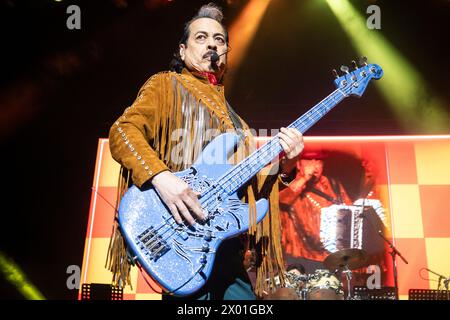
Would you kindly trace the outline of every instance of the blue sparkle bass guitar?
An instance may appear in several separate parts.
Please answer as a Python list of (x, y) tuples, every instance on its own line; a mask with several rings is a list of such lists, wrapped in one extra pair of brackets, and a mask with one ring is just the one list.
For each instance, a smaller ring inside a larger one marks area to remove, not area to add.
[[(189, 295), (200, 289), (206, 282), (211, 273), (217, 249), (224, 240), (245, 232), (249, 229), (248, 205), (240, 201), (237, 195), (239, 189), (277, 156), (282, 150), (278, 137), (274, 137), (238, 164), (234, 166), (227, 163), (228, 156), (239, 142), (240, 138), (237, 134), (225, 133), (217, 137), (206, 146), (199, 159), (188, 169), (174, 174), (186, 182), (193, 190), (200, 193), (199, 201), (207, 214), (205, 221), (197, 222), (194, 226), (178, 225), (154, 188), (141, 190), (135, 186), (130, 187), (121, 200), (118, 217), (120, 227), (134, 262), (140, 264), (151, 277), (165, 290), (179, 296)], [(334, 84), (338, 88), (300, 117), (289, 126), (297, 129), (303, 133), (346, 97), (353, 96), (361, 97), (370, 81), (382, 77), (383, 71), (378, 65), (365, 63), (351, 72), (346, 68), (341, 68), (345, 75), (336, 78)], [(261, 222), (268, 210), (268, 202), (265, 198), (256, 202), (257, 222)]]

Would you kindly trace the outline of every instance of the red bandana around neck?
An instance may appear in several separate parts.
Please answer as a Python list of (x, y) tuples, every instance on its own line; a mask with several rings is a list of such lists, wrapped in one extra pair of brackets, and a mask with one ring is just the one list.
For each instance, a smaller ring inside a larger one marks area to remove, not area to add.
[(210, 83), (217, 86), (218, 82), (217, 78), (214, 73), (208, 72), (199, 72), (199, 74), (200, 74), (207, 77), (207, 78), (209, 82)]

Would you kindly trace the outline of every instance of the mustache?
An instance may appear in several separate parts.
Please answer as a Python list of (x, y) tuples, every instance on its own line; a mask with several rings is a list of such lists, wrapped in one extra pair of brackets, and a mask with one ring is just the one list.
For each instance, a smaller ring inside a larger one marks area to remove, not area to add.
[(211, 50), (210, 50), (203, 55), (203, 59), (210, 58), (215, 52), (217, 55), (217, 51)]

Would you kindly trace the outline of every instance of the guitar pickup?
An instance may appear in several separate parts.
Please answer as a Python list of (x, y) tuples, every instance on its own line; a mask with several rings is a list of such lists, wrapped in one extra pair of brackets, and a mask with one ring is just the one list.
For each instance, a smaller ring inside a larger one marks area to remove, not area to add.
[(170, 250), (170, 247), (164, 239), (159, 235), (158, 231), (153, 228), (154, 227), (149, 227), (139, 235), (138, 234), (136, 243), (140, 248), (150, 259), (154, 259), (155, 261), (160, 257)]

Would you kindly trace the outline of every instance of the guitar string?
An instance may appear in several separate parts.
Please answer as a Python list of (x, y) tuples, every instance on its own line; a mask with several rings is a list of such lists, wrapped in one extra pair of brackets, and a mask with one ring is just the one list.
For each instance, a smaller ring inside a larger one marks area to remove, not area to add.
[[(231, 171), (224, 175), (227, 179), (218, 179), (217, 186), (223, 189), (220, 197), (224, 192), (230, 194), (234, 192), (239, 184), (242, 184), (242, 180), (240, 181), (234, 178), (243, 170), (249, 170), (249, 166), (255, 166), (253, 165), (261, 166), (260, 170), (264, 167), (258, 159), (264, 159), (269, 155), (276, 153), (280, 148), (278, 137), (275, 137), (262, 147), (265, 149), (256, 156), (250, 156), (238, 166), (235, 167), (231, 170), (235, 170), (234, 173)], [(317, 118), (316, 116), (325, 114), (331, 110), (329, 103), (331, 99), (334, 101), (338, 100), (338, 104), (346, 95), (342, 91), (338, 89), (321, 101), (318, 105), (330, 109), (325, 111), (324, 108), (313, 108), (306, 113), (307, 118), (315, 120), (322, 117)], [(302, 116), (289, 126), (290, 127), (300, 126), (300, 130), (302, 130), (310, 124), (304, 124), (304, 117)], [(211, 205), (210, 196), (208, 196), (205, 202), (207, 210)], [(341, 92), (343, 96), (335, 98), (335, 92)], [(229, 190), (230, 186), (234, 189)]]
[[(244, 168), (255, 164), (259, 165), (261, 164), (255, 161), (259, 158), (263, 158), (263, 155), (267, 156), (273, 153), (275, 149), (281, 147), (274, 142), (279, 142), (278, 137), (274, 137), (261, 147), (265, 148), (255, 160), (251, 157), (255, 157), (256, 151), (245, 159), (241, 164), (234, 167), (228, 172), (218, 179), (218, 183), (214, 188), (210, 188), (200, 197), (204, 200), (204, 196), (210, 195), (206, 199), (205, 207), (208, 208), (211, 203), (211, 199), (216, 201), (218, 197), (214, 198), (211, 194), (212, 192), (217, 186), (224, 187), (226, 183), (233, 179), (239, 172), (239, 170), (243, 170)], [(328, 107), (329, 99), (335, 100), (333, 96), (335, 93), (340, 92), (343, 96), (338, 99), (341, 99), (347, 97), (349, 92), (344, 93), (341, 89), (338, 88), (317, 104), (317, 107), (322, 106), (326, 108)], [(173, 234), (177, 232), (177, 228), (173, 228), (174, 224), (178, 225), (174, 219), (168, 226), (169, 228), (161, 234), (163, 234), (172, 229), (172, 233), (164, 239), (162, 236), (162, 240), (167, 241)], [(304, 115), (310, 114), (306, 117), (309, 118), (322, 114), (319, 110), (320, 108), (313, 107)], [(300, 127), (301, 131), (308, 125), (301, 121), (304, 117), (302, 116), (287, 127), (294, 127), (299, 125), (297, 122), (300, 122)], [(347, 88), (343, 91), (350, 91), (355, 82), (359, 84), (359, 81), (355, 81)], [(168, 224), (162, 223), (155, 231), (159, 230)], [(153, 238), (158, 235), (156, 234), (148, 240), (153, 241)], [(245, 167), (238, 170), (236, 169), (240, 166)], [(231, 183), (237, 182), (234, 179)], [(223, 192), (227, 190), (222, 188)], [(331, 109), (326, 111), (327, 114)], [(336, 105), (340, 102), (341, 100), (336, 103)], [(320, 116), (317, 120), (321, 118)], [(316, 120), (315, 118), (311, 120)]]
[[(206, 199), (201, 201), (202, 205), (208, 212), (214, 210), (218, 203), (217, 198), (217, 192), (212, 193), (216, 187), (221, 187), (222, 190), (228, 193), (226, 189), (229, 185), (227, 187), (226, 183), (230, 182), (230, 185), (237, 182), (234, 178), (243, 170), (248, 170), (248, 167), (252, 165), (262, 165), (257, 160), (260, 158), (264, 159), (264, 157), (274, 153), (274, 151), (280, 147), (278, 137), (274, 137), (261, 147), (266, 149), (261, 152), (256, 156), (258, 150), (253, 153), (249, 156), (240, 164), (234, 167), (227, 173), (220, 177), (214, 188), (208, 188), (207, 192), (202, 195), (201, 199)], [(305, 124), (301, 119), (305, 116), (310, 119), (315, 120), (319, 120), (325, 114), (331, 110), (331, 109), (323, 113), (324, 109), (329, 108), (336, 100), (335, 94), (339, 92), (343, 95), (336, 99), (340, 99), (333, 107), (348, 95), (354, 82), (351, 85), (344, 89), (345, 93), (339, 88), (332, 92), (315, 106), (310, 109), (307, 113), (296, 120), (290, 125), (287, 127), (294, 127), (299, 126), (300, 130), (304, 130), (309, 124)], [(157, 231), (165, 226), (163, 224), (155, 230)], [(168, 226), (173, 228), (173, 223)], [(173, 232), (170, 236), (163, 240), (169, 239)], [(320, 117), (315, 117), (318, 115), (323, 115)], [(210, 207), (213, 203), (214, 207)], [(322, 106), (322, 109), (317, 107)], [(219, 196), (223, 194), (222, 192)]]
[[(235, 169), (235, 174), (230, 176), (229, 178), (225, 179), (224, 183), (233, 178), (241, 172), (246, 167), (254, 165), (260, 165), (258, 159), (263, 158), (271, 154), (277, 149), (280, 148), (279, 139), (278, 135), (270, 140), (264, 145), (261, 147), (267, 149), (260, 152), (256, 151), (251, 155), (245, 159), (242, 163), (232, 168), (231, 171)], [(321, 115), (324, 109), (317, 108), (315, 107), (323, 106), (321, 107), (330, 108), (329, 101), (330, 99), (335, 100), (334, 93), (340, 92), (345, 96), (340, 89), (337, 89), (317, 104), (317, 106), (312, 108), (303, 116), (294, 121), (289, 127), (295, 127), (300, 125), (300, 130), (304, 130), (309, 124), (305, 124), (302, 118), (306, 115), (309, 115), (306, 117), (315, 120), (319, 120), (321, 117), (316, 118), (317, 115)], [(222, 177), (228, 176), (231, 172), (225, 174)], [(337, 98), (342, 100), (343, 97)], [(330, 110), (325, 112), (329, 112)], [(217, 179), (220, 180), (221, 178)]]
[[(227, 186), (226, 184), (231, 180), (231, 185), (237, 182), (239, 185), (239, 182), (234, 179), (237, 175), (240, 175), (242, 170), (248, 170), (249, 166), (257, 165), (261, 165), (259, 159), (263, 159), (271, 154), (275, 153), (276, 149), (280, 147), (279, 140), (277, 136), (270, 140), (262, 146), (265, 150), (261, 151), (261, 149), (256, 151), (249, 156), (240, 164), (234, 167), (228, 172), (218, 179), (217, 186), (220, 187), (226, 191)], [(315, 106), (321, 106), (327, 108), (331, 106), (328, 104), (330, 99), (335, 100), (333, 96), (335, 93), (340, 92), (345, 96), (340, 89), (336, 89), (319, 103)], [(300, 121), (300, 129), (304, 130), (306, 126), (302, 121), (303, 116), (302, 116), (287, 127), (293, 127), (298, 126)], [(323, 112), (317, 110), (320, 108), (313, 107), (306, 114), (311, 113), (307, 118), (315, 117)], [(209, 204), (208, 200), (212, 197), (207, 197), (204, 204), (207, 208)], [(214, 188), (210, 188), (205, 194), (206, 197)], [(320, 116), (317, 120), (321, 118)]]
[[(276, 149), (280, 148), (278, 137), (274, 137), (263, 146), (265, 148), (255, 159), (255, 153), (246, 158), (240, 166), (233, 167), (230, 172), (227, 173), (218, 180), (217, 186), (221, 187), (223, 191), (228, 191), (225, 189), (237, 181), (233, 178), (241, 171), (248, 168), (251, 165), (261, 165), (261, 161), (257, 162), (259, 156), (262, 160), (266, 156), (275, 153)], [(329, 107), (327, 100), (333, 97), (334, 93), (340, 91), (343, 95), (335, 105), (348, 95), (344, 94), (340, 89), (337, 89), (318, 104), (318, 106), (323, 105), (325, 109)], [(320, 115), (322, 110), (313, 108), (306, 113), (306, 117), (316, 121), (316, 115)], [(203, 264), (190, 278), (172, 292), (178, 291), (182, 287), (192, 280), (204, 267)], [(291, 124), (289, 127), (297, 127), (299, 121), (300, 123), (299, 129), (302, 130), (308, 125), (301, 122), (302, 116)], [(211, 203), (212, 195), (211, 195), (213, 188), (210, 188), (203, 196), (209, 195), (206, 199), (206, 208), (208, 208)], [(166, 240), (170, 239), (175, 232), (176, 234), (177, 228), (172, 228), (172, 233), (167, 236)], [(168, 228), (161, 234), (163, 235), (173, 227), (174, 222), (173, 219)], [(157, 231), (164, 227), (164, 223), (155, 230)], [(320, 117), (317, 120), (330, 111), (331, 108)], [(155, 242), (150, 249), (159, 243)], [(154, 241), (154, 237), (150, 237), (151, 241)], [(352, 89), (350, 85), (348, 89)], [(222, 178), (226, 177), (226, 179)]]
[[(227, 187), (226, 184), (229, 181), (235, 178), (242, 170), (247, 169), (248, 166), (253, 164), (256, 151), (249, 156), (245, 159), (244, 159), (242, 163), (234, 167), (228, 172), (226, 173), (218, 179), (215, 188), (210, 188), (202, 197), (203, 200), (206, 195), (206, 197), (203, 204), (208, 208), (209, 202), (207, 201), (211, 199), (211, 197), (207, 195), (217, 187)], [(259, 154), (256, 158), (261, 158), (272, 153), (274, 147), (279, 147), (273, 143), (274, 141), (279, 143), (278, 140), (274, 140), (278, 137), (274, 137), (273, 139), (269, 140), (266, 144), (262, 146), (263, 151), (259, 150)], [(329, 99), (331, 95), (338, 91), (336, 90), (317, 104), (319, 105)], [(293, 124), (298, 120), (298, 118)]]
[[(241, 171), (252, 169), (250, 167), (255, 165), (263, 168), (266, 164), (261, 163), (267, 161), (266, 157), (274, 154), (277, 150), (281, 149), (278, 135), (269, 141), (263, 146), (265, 148), (261, 152), (253, 154), (246, 159), (239, 167), (237, 166), (232, 168), (235, 172), (228, 177), (223, 181), (221, 181), (222, 186), (226, 188), (234, 183), (239, 182), (234, 178), (242, 173)], [(310, 112), (308, 119), (316, 115), (320, 115), (323, 113), (321, 111), (317, 111)], [(327, 105), (328, 103), (325, 98), (317, 106), (322, 106), (327, 108), (331, 106)], [(300, 121), (300, 130), (304, 130), (307, 125)], [(298, 126), (297, 119), (295, 122), (287, 127), (294, 127)], [(225, 184), (231, 181), (229, 185)], [(236, 190), (232, 190), (231, 193)], [(327, 97), (328, 99), (332, 97)], [(317, 120), (321, 118), (319, 117)], [(267, 160), (269, 161), (273, 159)]]

